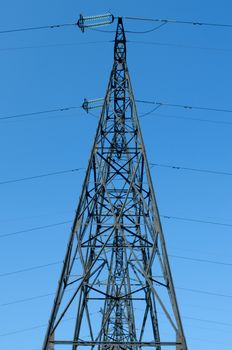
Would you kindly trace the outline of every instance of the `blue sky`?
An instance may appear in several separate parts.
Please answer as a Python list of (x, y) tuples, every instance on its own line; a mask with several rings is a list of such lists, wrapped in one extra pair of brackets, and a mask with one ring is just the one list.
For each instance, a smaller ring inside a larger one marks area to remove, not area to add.
[[(68, 106), (80, 106), (84, 98), (103, 98), (112, 64), (114, 34), (89, 31), (83, 34), (75, 27), (68, 28), (7, 34), (0, 34), (0, 64), (1, 70), (0, 93), (0, 117)], [(128, 64), (136, 99), (152, 100), (170, 103), (231, 109), (231, 63), (232, 49), (231, 45), (232, 29), (169, 24), (150, 34), (128, 34)], [(162, 218), (176, 290), (189, 349), (215, 350), (222, 346), (227, 347), (231, 346), (232, 311), (231, 254), (231, 227), (173, 220)], [(43, 296), (55, 292), (61, 264), (64, 254), (71, 224), (66, 224), (55, 227), (1, 238), (0, 253), (0, 346), (5, 350), (13, 349), (34, 350), (40, 349), (53, 300), (53, 295)], [(86, 166), (98, 120), (78, 109), (73, 111), (0, 121), (0, 156), (1, 170), (0, 181)], [(231, 114), (163, 107), (155, 113), (140, 119), (148, 157), (151, 162), (231, 172), (232, 125), (215, 123), (211, 121), (231, 122)], [(219, 1), (174, 1), (168, 0), (135, 2), (131, 1), (57, 1), (2, 0), (0, 7), (0, 30), (63, 23), (72, 23), (78, 20), (79, 14), (90, 15), (103, 13), (109, 10), (115, 15), (190, 20), (219, 23), (231, 23), (232, 4), (229, 0)], [(84, 174), (82, 170), (78, 172), (29, 181), (0, 185), (0, 235), (40, 226), (72, 220), (80, 191)], [(151, 171), (161, 214), (232, 224), (231, 211), (232, 186), (230, 176), (216, 175), (153, 167)], [(140, 31), (152, 28), (151, 24), (124, 21), (126, 29)], [(9, 275), (4, 274), (54, 262), (58, 263), (48, 267)], [(138, 104), (138, 109), (141, 114), (148, 112), (153, 106)], [(217, 261), (226, 265), (184, 259), (180, 257)], [(209, 120), (209, 122), (192, 120), (195, 118)]]

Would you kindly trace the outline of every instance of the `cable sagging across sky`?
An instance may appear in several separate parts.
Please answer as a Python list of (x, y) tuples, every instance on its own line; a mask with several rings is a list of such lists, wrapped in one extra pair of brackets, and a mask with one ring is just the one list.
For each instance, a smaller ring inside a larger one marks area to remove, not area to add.
[(217, 27), (232, 28), (232, 24), (217, 23), (207, 22), (195, 21), (191, 21), (172, 19), (167, 19), (151, 18), (133, 17), (125, 16), (124, 19), (129, 20), (137, 21), (150, 22), (164, 23), (177, 24), (185, 24), (197, 26), (206, 26)]
[(51, 29), (55, 29), (65, 27), (76, 26), (76, 23), (65, 23), (63, 24), (47, 25), (43, 26), (31, 27), (20, 28), (12, 29), (0, 30), (0, 34), (14, 33), (17, 32), (33, 31), (36, 30)]
[(195, 106), (191, 105), (179, 104), (168, 103), (155, 101), (141, 100), (136, 99), (138, 100), (134, 100), (139, 103), (156, 105), (163, 106), (171, 107), (175, 107), (192, 110), (194, 109), (197, 110), (203, 110), (208, 111), (219, 112), (232, 113), (232, 109), (217, 108), (209, 107)]

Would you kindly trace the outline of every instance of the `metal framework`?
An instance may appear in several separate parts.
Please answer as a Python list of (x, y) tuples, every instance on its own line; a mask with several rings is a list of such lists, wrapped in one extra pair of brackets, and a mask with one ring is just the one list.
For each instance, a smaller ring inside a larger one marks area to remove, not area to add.
[(152, 347), (158, 350), (171, 348), (181, 350), (187, 350), (186, 343), (177, 302), (162, 229), (135, 103), (126, 61), (126, 40), (122, 21), (119, 17), (116, 33), (114, 51), (114, 61), (102, 110), (71, 233), (44, 343), (43, 350), (62, 349), (93, 349), (104, 350), (109, 349), (136, 350)]

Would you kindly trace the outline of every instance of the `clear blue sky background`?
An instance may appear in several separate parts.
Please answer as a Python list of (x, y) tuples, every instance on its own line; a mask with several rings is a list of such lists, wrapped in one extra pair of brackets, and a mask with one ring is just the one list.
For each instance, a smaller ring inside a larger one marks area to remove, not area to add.
[[(88, 31), (83, 35), (76, 27), (17, 33), (0, 35), (0, 117), (66, 106), (81, 105), (83, 97), (96, 98), (104, 96), (113, 58), (113, 34)], [(231, 93), (232, 29), (169, 24), (151, 34), (128, 34), (128, 47), (128, 62), (136, 99), (142, 99), (219, 108), (232, 108)], [(183, 259), (179, 256), (217, 261), (232, 264), (232, 228), (206, 224), (162, 219), (169, 253), (178, 257), (170, 257), (171, 264), (189, 349), (213, 350), (231, 347), (232, 319), (232, 297), (231, 266)], [(79, 110), (14, 120), (0, 121), (0, 160), (1, 168), (0, 181), (86, 166), (98, 120)], [(190, 118), (231, 121), (231, 114), (200, 111), (163, 107), (154, 114), (140, 119), (149, 160), (154, 162), (222, 171), (231, 171), (232, 125), (194, 120)], [(175, 0), (114, 1), (14, 0), (0, 0), (0, 30), (77, 21), (79, 14), (89, 15), (103, 13), (109, 10), (116, 15), (167, 18), (208, 22), (230, 23), (232, 7), (231, 0)], [(44, 268), (0, 277), (0, 348), (6, 350), (40, 350), (53, 300), (53, 295), (24, 301), (21, 300), (55, 292), (61, 265), (57, 264)], [(0, 185), (0, 235), (72, 219), (82, 184), (84, 172), (75, 173), (19, 183)], [(232, 180), (231, 176), (224, 176), (160, 168), (151, 168), (160, 211), (164, 215), (187, 217), (232, 224), (231, 212)], [(0, 275), (31, 267), (62, 261), (70, 229), (70, 224), (57, 227), (0, 238)], [(125, 29), (140, 30), (150, 29), (153, 25), (126, 21)], [(137, 105), (141, 114), (150, 110), (151, 106)], [(212, 295), (206, 292), (222, 295)]]

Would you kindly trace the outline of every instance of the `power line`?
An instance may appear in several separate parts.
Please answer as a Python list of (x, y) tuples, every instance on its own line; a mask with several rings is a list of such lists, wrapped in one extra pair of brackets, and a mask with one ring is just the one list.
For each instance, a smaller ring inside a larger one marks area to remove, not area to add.
[[(17, 300), (10, 302), (0, 304), (0, 307), (8, 306), (12, 305), (40, 299), (46, 297), (52, 296), (56, 293), (48, 293), (40, 295), (39, 295)], [(211, 292), (203, 290), (198, 290), (187, 288), (178, 287), (178, 290), (179, 289), (196, 293), (204, 294), (221, 297), (232, 298), (232, 296), (230, 295)], [(211, 263), (215, 264), (231, 266), (232, 264), (222, 262), (203, 259), (199, 259), (180, 256), (172, 255), (168, 255), (171, 257), (179, 258), (184, 259), (203, 262)], [(60, 261), (56, 261), (56, 262), (48, 264), (25, 269), (12, 272), (3, 274), (1, 275), (0, 276), (14, 274), (28, 271), (39, 268), (51, 266), (53, 265), (63, 263)]]
[(58, 112), (62, 112), (71, 110), (75, 109), (79, 109), (83, 107), (80, 106), (73, 106), (69, 107), (63, 107), (55, 109), (45, 110), (28, 113), (18, 114), (2, 117), (1, 116), (0, 121), (3, 120), (19, 118), (31, 116), (43, 114)]
[[(28, 272), (53, 266), (58, 265), (62, 263), (62, 261), (56, 261), (51, 263), (35, 266), (26, 268), (9, 272), (3, 273), (0, 274), (0, 278), (17, 274), (22, 274), (20, 273)], [(186, 260), (213, 264), (227, 266), (232, 266), (232, 263), (228, 263), (219, 261), (204, 259), (194, 258), (170, 254), (168, 255), (172, 258), (182, 259)]]
[(192, 110), (192, 109), (199, 110), (211, 111), (215, 112), (219, 112), (232, 113), (232, 109), (226, 109), (218, 108), (206, 107), (187, 105), (179, 104), (175, 104), (160, 102), (152, 101), (140, 100), (136, 100), (136, 102), (146, 104), (150, 104), (162, 106), (175, 107)]
[[(126, 30), (125, 29), (125, 33), (134, 34), (145, 34), (153, 32), (157, 30), (163, 26), (169, 24), (184, 24), (198, 26), (206, 26), (217, 27), (232, 28), (232, 24), (211, 23), (209, 22), (189, 21), (185, 21), (173, 19), (159, 19), (157, 18), (155, 19), (147, 18), (131, 17), (125, 16), (127, 17), (122, 17), (127, 20), (131, 20), (147, 22), (153, 22), (160, 23), (159, 25), (147, 30), (142, 31)], [(99, 32), (106, 33), (114, 33), (116, 32), (112, 30), (108, 30), (93, 28), (87, 28), (87, 29)]]
[[(3, 337), (16, 334), (22, 333), (38, 329), (46, 328), (47, 324), (41, 324), (39, 325), (22, 329), (6, 333), (2, 334), (0, 334), (0, 337)], [(215, 341), (206, 339), (190, 338), (190, 339), (202, 341), (211, 343), (215, 343)], [(199, 319), (193, 318), (191, 318), (186, 316), (185, 318), (192, 319), (205, 322), (209, 322), (206, 320)], [(216, 341), (217, 344), (227, 345), (227, 344), (219, 342)], [(74, 318), (70, 318), (70, 319), (63, 320), (66, 321), (73, 319)], [(39, 350), (39, 348), (37, 348), (33, 350)], [(230, 324), (224, 324), (228, 326)], [(213, 322), (208, 321), (211, 323)], [(93, 314), (92, 312), (91, 314)]]
[(48, 267), (49, 267), (61, 264), (63, 262), (61, 261), (58, 261), (54, 262), (46, 264), (30, 267), (27, 268), (14, 271), (3, 273), (0, 274), (0, 278), (3, 277), (10, 276), (23, 273), (26, 272), (32, 271), (45, 268)]
[(82, 42), (68, 43), (52, 44), (36, 45), (26, 46), (10, 47), (0, 48), (0, 52), (8, 51), (25, 50), (33, 49), (50, 48), (65, 47), (74, 46), (78, 46), (92, 44), (111, 43), (113, 42), (110, 40), (99, 40), (97, 41), (88, 41)]
[(232, 295), (217, 293), (216, 293), (209, 291), (195, 289), (180, 287), (176, 287), (176, 289), (182, 290), (184, 291), (196, 293), (208, 295), (220, 297), (227, 298), (232, 298)]
[(169, 253), (169, 257), (174, 258), (186, 260), (197, 262), (203, 263), (207, 263), (212, 264), (226, 266), (232, 266), (232, 263), (228, 263), (219, 261), (210, 260), (206, 259), (194, 258), (183, 256), (176, 255), (170, 254)]
[[(156, 104), (157, 106), (149, 111), (145, 113), (139, 115), (139, 119), (149, 115), (152, 115), (164, 118), (179, 119), (187, 121), (191, 120), (199, 122), (205, 122), (215, 124), (232, 125), (232, 122), (228, 121), (204, 119), (203, 118), (187, 117), (169, 115), (158, 113), (153, 114), (154, 111), (163, 106), (167, 104), (162, 103), (147, 101), (136, 100), (136, 102), (146, 103), (151, 104)], [(208, 110), (212, 110), (215, 112), (232, 112), (232, 110), (222, 110), (210, 109)], [(182, 107), (191, 109), (196, 108), (202, 109), (202, 107), (198, 107), (186, 106), (183, 105)], [(98, 116), (94, 114), (89, 111), (88, 114), (92, 115), (94, 118), (98, 119)], [(173, 106), (177, 107), (177, 104)]]
[[(7, 303), (0, 304), (0, 307), (4, 307), (27, 302), (36, 300), (41, 299), (48, 297), (53, 296), (57, 293), (53, 292), (51, 293), (49, 293), (38, 295), (25, 298), (16, 300), (9, 302), (5, 302)], [(71, 288), (70, 287), (69, 291), (73, 291), (75, 289)]]
[[(150, 29), (142, 31), (125, 30), (125, 33), (134, 34), (145, 34), (156, 31), (157, 30), (163, 26), (167, 24), (168, 23), (161, 23), (161, 24)], [(115, 31), (113, 30), (108, 30), (93, 28), (85, 28), (93, 31), (95, 31), (105, 33), (115, 33)]]
[(17, 334), (27, 332), (29, 331), (43, 328), (47, 326), (47, 324), (43, 324), (41, 325), (42, 324), (35, 326), (31, 327), (18, 330), (12, 331), (5, 333), (0, 334), (0, 337), (3, 337)]
[(154, 108), (151, 108), (153, 109), (145, 113), (139, 115), (140, 118), (144, 117), (149, 115), (161, 107), (161, 105), (159, 105), (155, 106)]
[[(200, 118), (190, 117), (186, 117), (170, 115), (159, 113), (157, 113), (153, 114), (153, 112), (161, 106), (157, 106), (157, 107), (146, 113), (139, 115), (139, 118), (142, 118), (149, 115), (153, 115), (156, 117), (166, 118), (170, 119), (178, 119), (188, 121), (190, 121), (205, 122), (213, 124), (232, 125), (232, 122), (228, 121), (214, 120)], [(89, 115), (90, 115), (96, 119), (99, 119), (99, 117), (89, 111), (88, 114)], [(65, 117), (75, 117), (77, 116), (75, 115), (71, 115), (73, 116), (67, 115), (66, 114)], [(49, 118), (48, 115), (47, 117), (43, 117), (43, 119), (45, 119)], [(64, 114), (59, 116), (63, 117), (64, 117)], [(39, 120), (39, 118), (36, 118), (36, 120)], [(32, 121), (32, 119), (28, 119), (31, 121)], [(0, 119), (1, 121), (1, 117)]]
[[(214, 23), (206, 22), (192, 21), (188, 21), (172, 19), (145, 18), (135, 17), (131, 17), (127, 16), (123, 19), (130, 20), (149, 22), (151, 22), (162, 23), (154, 28), (144, 31), (132, 31), (128, 30), (125, 32), (129, 33), (133, 33), (138, 34), (148, 33), (154, 31), (158, 29), (162, 26), (168, 24), (185, 24), (197, 26), (210, 26), (217, 27), (232, 28), (232, 24)], [(1, 34), (30, 31), (39, 30), (50, 29), (54, 29), (66, 27), (75, 26), (78, 24), (76, 23), (64, 23), (60, 24), (48, 25), (42, 26), (30, 27), (20, 28), (1, 30), (0, 33)], [(106, 32), (113, 33), (116, 31), (98, 29), (94, 28), (89, 28), (87, 29), (95, 30), (101, 32)]]
[(108, 30), (100, 29), (89, 27), (87, 27), (86, 30), (97, 31), (95, 32), (109, 33), (114, 33), (115, 35), (115, 31), (113, 30)]
[[(3, 307), (18, 304), (40, 299), (48, 297), (53, 296), (55, 295), (54, 291), (53, 293), (49, 293), (33, 296), (26, 298), (15, 300), (13, 301), (0, 304), (0, 307)], [(232, 298), (232, 295), (218, 293), (205, 290), (200, 290), (188, 288), (178, 287), (176, 287), (177, 289), (189, 292), (191, 292), (199, 294), (204, 294), (219, 297), (228, 298)], [(71, 289), (70, 290), (71, 292)]]
[[(64, 47), (68, 47), (93, 44), (111, 43), (114, 41), (112, 40), (97, 40), (95, 41), (90, 41), (80, 42), (70, 43), (50, 44), (38, 45), (11, 47), (0, 48), (0, 52), (8, 51), (27, 50), (34, 49), (53, 48)], [(224, 52), (231, 52), (232, 50), (230, 49), (222, 48), (210, 47), (196, 46), (181, 44), (167, 43), (165, 42), (149, 41), (128, 40), (127, 43), (138, 44), (153, 45), (160, 46), (177, 47), (181, 48), (194, 49)]]
[[(22, 333), (33, 330), (43, 328), (47, 326), (47, 324), (39, 324), (41, 325), (36, 325), (34, 326), (21, 329), (0, 334), (0, 337), (3, 337), (17, 334)], [(222, 322), (213, 320), (204, 319), (188, 316), (183, 316), (183, 318), (191, 320), (203, 322), (208, 323), (218, 324), (224, 326), (231, 326), (232, 324), (226, 322)], [(64, 321), (68, 321), (72, 319), (74, 318), (69, 318)], [(47, 294), (47, 296), (49, 295), (56, 294), (54, 293), (50, 294)], [(90, 314), (93, 314), (98, 313), (98, 311), (96, 312)], [(183, 288), (178, 288), (181, 289)]]
[(125, 33), (134, 34), (145, 34), (153, 32), (159, 29), (168, 23), (161, 23), (161, 24), (150, 29), (149, 30), (141, 31), (125, 30)]
[[(150, 104), (158, 106), (154, 108), (150, 111), (139, 116), (142, 117), (148, 115), (155, 111), (157, 109), (163, 106), (173, 107), (177, 107), (192, 110), (192, 109), (209, 111), (220, 112), (232, 113), (232, 109), (226, 109), (207, 107), (196, 106), (177, 104), (173, 104), (161, 102), (142, 100), (136, 100), (136, 102), (146, 104)], [(66, 107), (62, 107), (54, 109), (44, 110), (34, 112), (18, 114), (2, 117), (1, 116), (0, 121), (3, 120), (19, 118), (31, 116), (36, 115), (51, 113), (58, 112), (62, 112), (71, 110), (76, 109), (80, 109), (83, 107), (81, 106), (68, 106)], [(199, 120), (201, 119), (197, 119), (195, 120)], [(209, 120), (204, 120), (207, 121)]]
[[(162, 218), (170, 220), (178, 220), (192, 222), (208, 224), (213, 225), (229, 227), (232, 227), (232, 224), (225, 223), (221, 222), (218, 222), (203, 220), (195, 218), (191, 218), (181, 217), (166, 215), (160, 215)], [(39, 230), (53, 227), (62, 225), (67, 224), (72, 222), (72, 220), (69, 220), (61, 222), (42, 226), (33, 227), (29, 229), (23, 230), (5, 234), (0, 235), (0, 238), (8, 237), (16, 235), (30, 232)]]
[(151, 166), (161, 167), (164, 168), (168, 168), (176, 170), (180, 170), (196, 172), (211, 174), (222, 175), (228, 176), (232, 176), (232, 172), (225, 172), (213, 170), (206, 169), (194, 168), (190, 167), (186, 167), (175, 165), (164, 164), (156, 163), (150, 163)]
[[(47, 264), (39, 265), (26, 268), (9, 272), (2, 273), (0, 274), (0, 278), (2, 277), (6, 277), (14, 275), (23, 273), (37, 270), (61, 264), (63, 262), (61, 261), (56, 261)], [(195, 258), (184, 256), (169, 254), (168, 255), (169, 257), (179, 259), (188, 260), (190, 261), (203, 263), (212, 264), (224, 266), (232, 266), (232, 263), (228, 263), (219, 261), (211, 260), (207, 259)]]
[[(199, 122), (205, 122), (213, 124), (219, 124), (228, 125), (232, 125), (232, 122), (228, 121), (214, 120), (200, 118), (190, 117), (184, 117), (180, 116), (168, 115), (160, 113), (157, 113), (153, 114), (154, 111), (160, 107), (162, 106), (160, 105), (157, 106), (157, 107), (143, 114), (141, 114), (140, 113), (139, 118), (142, 118), (149, 115), (153, 115), (152, 114), (157, 117), (173, 119), (179, 119), (187, 121), (191, 120)], [(18, 115), (0, 118), (0, 121), (6, 119), (16, 118), (25, 117), (32, 115), (49, 113), (51, 111), (46, 111), (42, 112), (28, 113), (24, 115)], [(89, 115), (93, 116), (95, 119), (99, 119), (99, 117), (89, 111), (88, 114)], [(59, 110), (59, 112), (63, 112), (63, 110)], [(82, 108), (80, 107), (73, 107), (76, 108)], [(69, 115), (65, 117), (70, 117), (70, 115)]]
[(210, 221), (204, 220), (193, 218), (179, 217), (175, 216), (161, 215), (160, 215), (162, 218), (167, 219), (179, 220), (183, 221), (192, 222), (208, 224), (213, 225), (229, 227), (232, 227), (232, 224), (225, 223), (219, 222)]
[[(155, 166), (157, 167), (168, 168), (175, 170), (180, 170), (196, 172), (202, 173), (219, 175), (228, 176), (232, 176), (232, 172), (226, 172), (213, 170), (196, 168), (186, 167), (181, 166), (177, 165), (173, 165), (156, 163), (149, 163), (152, 167)], [(41, 174), (27, 177), (15, 179), (10, 180), (0, 181), (0, 185), (2, 185), (20, 182), (48, 177), (58, 175), (72, 173), (82, 170), (86, 169), (82, 167), (83, 168), (77, 168), (66, 170), (64, 170), (53, 172)]]
[(63, 114), (54, 114), (50, 113), (52, 114), (38, 116), (35, 118), (26, 118), (28, 119), (23, 118), (15, 119), (7, 121), (0, 121), (1, 124), (2, 122), (1, 126), (9, 126), (16, 125), (16, 123), (35, 122), (43, 121), (48, 120), (54, 120), (54, 119), (58, 120), (62, 118), (63, 118), (70, 120), (72, 119), (77, 120), (77, 116), (79, 118), (84, 118), (87, 116), (83, 113), (79, 114), (74, 113), (68, 114), (61, 113)]
[(170, 115), (159, 113), (152, 114), (152, 110), (148, 112), (147, 111), (146, 115), (153, 115), (156, 117), (166, 118), (170, 119), (178, 119), (187, 121), (191, 121), (204, 122), (212, 124), (213, 124), (232, 125), (232, 122), (228, 121), (216, 120), (200, 118), (190, 117), (184, 117), (180, 116)]
[(95, 118), (95, 119), (99, 119), (99, 117), (95, 115), (95, 114), (90, 111), (88, 111), (88, 114)]
[(17, 235), (25, 233), (31, 232), (48, 228), (50, 228), (67, 224), (72, 222), (72, 220), (67, 220), (69, 221), (58, 222), (60, 223), (54, 223), (47, 225), (34, 227), (27, 229), (19, 231), (17, 231), (5, 234), (2, 234), (1, 233), (0, 238), (3, 238)]
[(13, 183), (25, 181), (41, 178), (46, 177), (57, 175), (65, 174), (69, 173), (73, 173), (81, 170), (85, 168), (75, 168), (77, 169), (72, 169), (59, 171), (48, 173), (38, 175), (27, 177), (15, 179), (3, 181), (0, 182), (0, 185), (8, 184)]
[(128, 43), (142, 44), (149, 45), (164, 46), (171, 47), (175, 47), (191, 49), (207, 50), (212, 51), (230, 52), (232, 51), (231, 49), (221, 48), (211, 47), (197, 46), (182, 44), (168, 43), (164, 42), (150, 41), (144, 41), (132, 40), (128, 40)]
[(223, 326), (227, 326), (231, 327), (232, 325), (232, 323), (224, 322), (222, 322), (214, 320), (203, 319), (194, 317), (187, 316), (183, 316), (183, 318), (191, 320), (203, 322), (208, 323), (217, 324)]
[(54, 291), (53, 293), (49, 293), (36, 296), (28, 297), (29, 298), (20, 299), (13, 301), (0, 304), (0, 307), (4, 307), (13, 305), (22, 303), (35, 300), (48, 297), (50, 296), (54, 296), (55, 295)]
[(18, 28), (14, 29), (2, 30), (1, 29), (0, 34), (4, 34), (17, 32), (32, 31), (36, 30), (51, 29), (55, 29), (59, 28), (72, 26), (76, 26), (76, 23), (67, 23), (63, 24), (58, 24), (52, 25), (40, 26), (34, 27)]
[(208, 26), (219, 27), (232, 28), (232, 24), (215, 23), (209, 22), (190, 21), (181, 20), (171, 19), (147, 18), (135, 17), (131, 17), (127, 16), (122, 18), (129, 20), (141, 21), (150, 22), (154, 22), (163, 23), (168, 24), (166, 23), (175, 24), (187, 24), (197, 26)]
[[(35, 325), (35, 326), (22, 329), (8, 332), (6, 333), (0, 334), (0, 337), (3, 337), (16, 334), (21, 333), (22, 333), (33, 330), (43, 328), (47, 326), (47, 324), (41, 324), (39, 325)], [(70, 317), (63, 320), (66, 322), (74, 319), (75, 319), (74, 317)], [(98, 311), (90, 313), (90, 315), (92, 315), (97, 313), (100, 311)]]
[[(4, 307), (13, 305), (23, 303), (40, 299), (48, 297), (53, 296), (57, 293), (53, 292), (51, 293), (49, 293), (38, 295), (25, 298), (16, 300), (13, 301), (0, 304), (0, 307)], [(72, 291), (75, 289), (71, 288), (67, 291)]]

